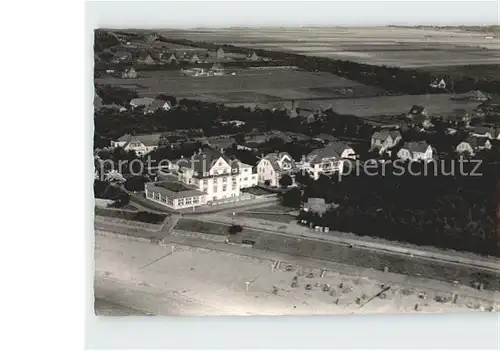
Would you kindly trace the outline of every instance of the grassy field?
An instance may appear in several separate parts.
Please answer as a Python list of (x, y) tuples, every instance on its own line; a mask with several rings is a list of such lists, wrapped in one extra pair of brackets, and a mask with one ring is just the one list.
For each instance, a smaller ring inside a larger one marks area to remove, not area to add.
[(236, 75), (227, 74), (223, 76), (203, 77), (193, 77), (181, 75), (180, 71), (141, 71), (139, 79), (122, 79), (109, 76), (96, 78), (95, 83), (121, 86), (129, 88), (138, 92), (140, 96), (149, 96), (153, 97), (161, 93), (170, 94), (180, 98), (190, 98), (199, 100), (219, 102), (265, 102), (285, 99), (332, 98), (341, 96), (339, 92), (344, 88), (351, 88), (353, 96), (374, 96), (382, 90), (373, 87), (369, 87), (353, 81), (327, 73), (301, 71), (297, 70), (235, 70)]
[(241, 28), (190, 30), (166, 30), (161, 32), (165, 37), (175, 39), (187, 39), (195, 41), (205, 41), (270, 50), (285, 51), (308, 55), (330, 57), (340, 59), (347, 59), (365, 63), (406, 67), (418, 67), (442, 65), (487, 64), (497, 64), (500, 58), (500, 44), (497, 38), (490, 39), (483, 33), (467, 31), (432, 29), (375, 27), (373, 28)]
[[(391, 116), (405, 114), (410, 110), (413, 105), (421, 105), (426, 107), (430, 115), (445, 116), (453, 114), (455, 109), (464, 109), (470, 112), (480, 104), (479, 102), (467, 101), (458, 101), (450, 99), (452, 95), (446, 94), (435, 94), (431, 95), (411, 95), (389, 96), (357, 98), (329, 99), (315, 99), (310, 102), (318, 108), (326, 106), (331, 106), (336, 113), (347, 115), (354, 115), (360, 117), (377, 117), (377, 121), (384, 123), (396, 123), (393, 118), (383, 116)], [(226, 105), (234, 107), (240, 105), (250, 108), (257, 106), (264, 108), (268, 105), (264, 102), (249, 102), (244, 104), (234, 103), (226, 103)]]

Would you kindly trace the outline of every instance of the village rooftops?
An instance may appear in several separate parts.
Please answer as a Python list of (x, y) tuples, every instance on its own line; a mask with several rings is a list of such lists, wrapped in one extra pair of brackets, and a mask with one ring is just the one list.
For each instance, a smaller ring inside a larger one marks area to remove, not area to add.
[(427, 150), (429, 146), (429, 144), (428, 143), (424, 141), (420, 141), (416, 142), (412, 141), (414, 142), (408, 142), (403, 145), (402, 149), (406, 149), (412, 152), (423, 153), (425, 153)]
[(162, 181), (161, 182), (147, 183), (145, 187), (164, 195), (170, 199), (176, 199), (183, 198), (201, 196), (206, 194), (192, 187), (190, 187), (178, 182)]
[(126, 142), (127, 144), (133, 140), (136, 140), (141, 142), (146, 146), (158, 146), (160, 139), (160, 138), (162, 134), (161, 133), (157, 133), (155, 134), (148, 134), (136, 135), (126, 134), (118, 138), (118, 142)]
[(487, 142), (489, 142), (489, 139), (484, 137), (480, 137), (469, 135), (464, 141), (468, 143), (473, 149), (477, 148), (484, 147)]
[(380, 131), (376, 131), (372, 136), (372, 140), (373, 139), (384, 141), (390, 136), (393, 140), (399, 137), (401, 137), (401, 133), (399, 131), (395, 130), (390, 130), (384, 129)]

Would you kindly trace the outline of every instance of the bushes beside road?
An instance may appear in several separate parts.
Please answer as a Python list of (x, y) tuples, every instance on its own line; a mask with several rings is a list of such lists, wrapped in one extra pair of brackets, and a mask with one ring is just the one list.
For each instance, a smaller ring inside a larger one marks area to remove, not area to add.
[(103, 208), (95, 207), (95, 214), (99, 216), (116, 218), (128, 221), (148, 223), (151, 224), (161, 224), (167, 217), (167, 215), (144, 211), (137, 211), (139, 212)]

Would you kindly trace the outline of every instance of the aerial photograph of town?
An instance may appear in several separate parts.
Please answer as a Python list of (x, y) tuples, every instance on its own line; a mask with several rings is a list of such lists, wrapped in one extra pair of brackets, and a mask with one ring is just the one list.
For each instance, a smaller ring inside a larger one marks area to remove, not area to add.
[(500, 26), (445, 26), (305, 27), (246, 27), (178, 29), (131, 29), (102, 28), (94, 30), (94, 141), (94, 311), (99, 316), (160, 316), (407, 314), (455, 312), (500, 312)]

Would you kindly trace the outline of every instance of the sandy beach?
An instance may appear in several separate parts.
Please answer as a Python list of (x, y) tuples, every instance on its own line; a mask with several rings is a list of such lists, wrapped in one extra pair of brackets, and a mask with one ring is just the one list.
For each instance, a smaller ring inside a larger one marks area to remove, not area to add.
[[(410, 286), (390, 285), (386, 282), (366, 278), (340, 274), (330, 270), (308, 269), (307, 264), (296, 266), (274, 260), (262, 259), (207, 249), (176, 245), (172, 252), (172, 245), (162, 246), (100, 235), (95, 236), (95, 285), (96, 309), (98, 314), (109, 315), (143, 314), (164, 315), (310, 315), (408, 313), (432, 313), (447, 312), (488, 311), (495, 307), (494, 300), (472, 298), (461, 293), (456, 302), (452, 304), (453, 296), (451, 291), (420, 290)], [(119, 308), (110, 308), (111, 303), (121, 307), (121, 313)]]

